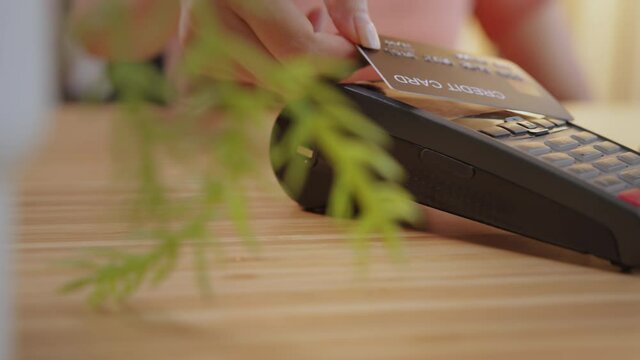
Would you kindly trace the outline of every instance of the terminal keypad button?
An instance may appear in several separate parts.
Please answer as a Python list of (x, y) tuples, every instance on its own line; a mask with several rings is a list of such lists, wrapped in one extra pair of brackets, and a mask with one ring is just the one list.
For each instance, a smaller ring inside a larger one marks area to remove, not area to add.
[(541, 158), (546, 161), (554, 165), (559, 167), (563, 167), (571, 165), (575, 163), (575, 159), (563, 153), (551, 153), (549, 154), (543, 155)]
[(531, 129), (527, 130), (530, 135), (537, 136), (545, 135), (549, 133), (549, 131), (548, 129), (539, 127), (540, 128)]
[(611, 142), (606, 141), (594, 145), (595, 148), (606, 154), (612, 154), (620, 150), (621, 148), (620, 146)]
[(635, 165), (640, 164), (640, 155), (629, 152), (619, 155), (618, 156), (618, 160), (619, 159), (626, 163), (630, 165)]
[(520, 144), (516, 145), (517, 148), (532, 155), (542, 155), (551, 152), (551, 149), (547, 146), (542, 143), (538, 142), (527, 142)]
[(563, 126), (567, 124), (568, 123), (564, 120), (552, 119), (548, 119), (548, 121), (550, 121), (556, 125), (557, 126)]
[(498, 125), (498, 126), (507, 130), (512, 133), (516, 135), (519, 135), (527, 132), (527, 129), (521, 126), (514, 123), (508, 122)]
[(583, 144), (589, 144), (594, 142), (598, 140), (597, 136), (591, 133), (587, 132), (579, 132), (581, 133), (573, 134), (572, 137), (578, 141)]
[(619, 176), (624, 180), (633, 185), (635, 185), (640, 186), (640, 168), (636, 168), (628, 169), (621, 172), (620, 172)]
[(538, 127), (537, 125), (529, 121), (525, 121), (527, 120), (523, 121), (519, 121), (518, 124), (526, 128), (527, 129), (534, 129)]
[(594, 162), (593, 165), (600, 170), (607, 173), (617, 171), (625, 168), (627, 165), (623, 162), (614, 157), (608, 157)]
[(637, 188), (633, 189), (627, 190), (618, 194), (618, 198), (622, 200), (635, 207), (640, 208), (640, 188)]
[(557, 137), (546, 141), (545, 144), (557, 151), (566, 151), (576, 148), (581, 145), (579, 142), (569, 137)]
[(510, 135), (511, 133), (502, 127), (494, 126), (492, 127), (491, 127), (480, 130), (483, 133), (493, 137), (502, 137)]
[(581, 178), (585, 179), (589, 179), (594, 178), (600, 174), (600, 171), (593, 167), (592, 165), (588, 164), (580, 163), (582, 164), (577, 164), (567, 168), (568, 171)]
[(589, 161), (594, 160), (603, 156), (601, 152), (590, 146), (584, 146), (570, 151), (568, 154), (580, 161)]
[(620, 191), (627, 187), (627, 186), (623, 181), (618, 178), (614, 176), (609, 175), (607, 176), (603, 176), (599, 177), (594, 180), (594, 184), (602, 188), (607, 191), (614, 192)]
[(548, 120), (542, 119), (538, 119), (530, 121), (538, 125), (548, 129), (555, 127), (556, 125), (552, 122)]

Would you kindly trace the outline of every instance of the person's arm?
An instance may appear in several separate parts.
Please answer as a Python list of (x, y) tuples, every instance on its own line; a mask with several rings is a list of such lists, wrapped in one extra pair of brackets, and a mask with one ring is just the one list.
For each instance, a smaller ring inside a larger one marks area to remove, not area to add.
[(560, 4), (554, 0), (477, 0), (476, 7), (476, 15), (490, 38), (496, 45), (503, 56), (517, 63), (533, 76), (554, 95), (562, 100), (590, 100), (592, 96), (587, 82), (574, 49)]

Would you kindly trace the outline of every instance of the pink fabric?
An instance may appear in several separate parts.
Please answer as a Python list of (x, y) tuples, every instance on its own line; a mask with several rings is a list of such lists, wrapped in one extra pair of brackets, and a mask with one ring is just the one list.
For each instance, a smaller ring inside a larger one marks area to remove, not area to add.
[[(451, 48), (456, 46), (461, 27), (473, 11), (473, 0), (369, 0), (369, 8), (371, 16), (380, 34), (394, 37), (398, 37)], [(294, 0), (305, 14), (315, 7), (323, 6), (323, 0)]]

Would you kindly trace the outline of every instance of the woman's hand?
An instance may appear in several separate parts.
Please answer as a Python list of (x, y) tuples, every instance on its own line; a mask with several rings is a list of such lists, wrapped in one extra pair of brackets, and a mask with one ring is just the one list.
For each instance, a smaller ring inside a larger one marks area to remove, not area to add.
[[(253, 43), (278, 60), (304, 53), (333, 57), (348, 57), (354, 54), (353, 43), (376, 49), (380, 47), (379, 38), (368, 12), (367, 0), (324, 0), (326, 7), (319, 7), (307, 14), (302, 13), (293, 0), (211, 0), (216, 7), (218, 17), (228, 30), (235, 32)], [(186, 27), (189, 17), (186, 13), (180, 16), (180, 12), (188, 11), (188, 6), (179, 6), (186, 4), (191, 0), (126, 0), (115, 3), (105, 0), (73, 0), (71, 14), (72, 22), (81, 43), (93, 54), (109, 59), (122, 58), (133, 60), (147, 59), (158, 55), (165, 50), (171, 39), (177, 35), (178, 29)], [(330, 18), (335, 25), (339, 34), (323, 31)], [(109, 10), (121, 6), (119, 16), (114, 19)], [(178, 27), (179, 20), (184, 23)]]
[[(380, 47), (378, 34), (369, 16), (366, 0), (325, 0), (326, 9), (322, 7), (316, 9), (307, 14), (303, 14), (292, 0), (215, 0), (219, 19), (228, 29), (239, 34), (277, 59), (281, 60), (299, 54), (314, 54), (333, 57), (348, 57), (354, 54), (354, 43), (376, 49)], [(339, 33), (333, 34), (324, 31), (325, 25), (331, 17)]]

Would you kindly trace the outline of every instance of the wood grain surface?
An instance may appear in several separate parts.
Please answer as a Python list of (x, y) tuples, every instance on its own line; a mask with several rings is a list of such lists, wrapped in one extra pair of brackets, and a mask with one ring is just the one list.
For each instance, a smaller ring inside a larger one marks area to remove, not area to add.
[[(172, 359), (337, 359), (364, 360), (387, 359), (640, 359), (640, 276), (622, 274), (605, 262), (431, 210), (425, 212), (429, 225), (426, 231), (405, 231), (406, 264), (393, 263), (381, 243), (374, 243), (367, 271), (360, 271), (354, 264), (354, 252), (339, 229), (329, 218), (303, 212), (279, 191), (267, 192), (258, 187), (250, 192), (252, 225), (263, 247), (257, 253), (246, 250), (226, 220), (211, 224), (224, 245), (226, 261), (212, 263), (213, 297), (200, 297), (189, 250), (184, 253), (174, 274), (162, 285), (144, 290), (118, 311), (93, 311), (86, 306), (82, 294), (60, 295), (56, 288), (76, 274), (59, 265), (61, 261), (78, 256), (81, 249), (117, 246), (133, 250), (149, 246), (151, 240), (133, 240), (118, 212), (125, 194), (114, 184), (109, 154), (111, 109), (102, 107), (64, 107), (58, 112), (50, 135), (22, 182), (20, 240), (16, 245), (17, 307), (17, 335), (19, 358), (27, 360)], [(637, 135), (640, 108), (624, 113), (634, 117)]]

